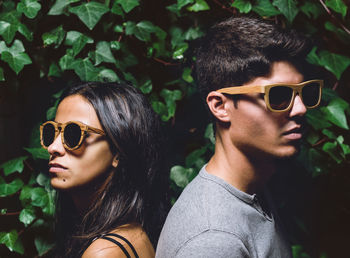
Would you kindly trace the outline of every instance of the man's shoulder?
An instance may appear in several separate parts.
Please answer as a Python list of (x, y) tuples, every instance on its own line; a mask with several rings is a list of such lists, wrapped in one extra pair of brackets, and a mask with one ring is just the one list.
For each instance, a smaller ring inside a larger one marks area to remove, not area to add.
[(198, 239), (199, 236), (210, 236), (209, 232), (216, 232), (216, 234), (229, 234), (238, 239), (244, 239), (246, 231), (244, 228), (246, 224), (242, 223), (241, 219), (246, 217), (245, 215), (246, 211), (247, 205), (221, 184), (220, 180), (215, 180), (200, 173), (184, 190), (170, 211), (167, 218), (161, 234), (158, 246), (159, 252), (161, 252), (162, 247), (167, 246), (165, 251), (173, 253), (191, 239)]
[(209, 220), (211, 226), (213, 226), (214, 221), (218, 221), (218, 218), (228, 216), (232, 219), (232, 211), (242, 213), (246, 213), (245, 209), (251, 210), (250, 200), (245, 199), (240, 196), (237, 189), (220, 179), (214, 176), (208, 174), (202, 169), (201, 171), (189, 185), (185, 188), (180, 196), (173, 206), (168, 216), (168, 219), (176, 219), (180, 221), (196, 218), (198, 222), (198, 217), (202, 217), (202, 222)]

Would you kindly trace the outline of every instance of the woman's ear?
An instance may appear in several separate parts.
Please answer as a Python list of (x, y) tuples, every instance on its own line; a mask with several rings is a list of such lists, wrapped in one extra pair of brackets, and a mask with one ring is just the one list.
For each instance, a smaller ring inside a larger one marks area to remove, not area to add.
[(113, 159), (112, 161), (112, 165), (115, 169), (117, 167), (119, 162), (118, 155), (116, 154)]
[(215, 91), (211, 91), (207, 96), (206, 101), (209, 108), (211, 112), (219, 121), (224, 122), (230, 122), (230, 117), (228, 112), (228, 108), (230, 103), (229, 99), (223, 94)]

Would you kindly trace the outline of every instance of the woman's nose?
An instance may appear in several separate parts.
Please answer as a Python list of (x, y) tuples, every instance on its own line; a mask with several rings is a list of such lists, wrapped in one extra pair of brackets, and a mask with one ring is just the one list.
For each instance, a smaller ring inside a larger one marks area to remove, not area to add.
[(64, 154), (65, 150), (65, 149), (62, 142), (61, 137), (61, 131), (58, 136), (55, 139), (48, 147), (48, 151), (50, 155), (58, 155), (60, 156)]

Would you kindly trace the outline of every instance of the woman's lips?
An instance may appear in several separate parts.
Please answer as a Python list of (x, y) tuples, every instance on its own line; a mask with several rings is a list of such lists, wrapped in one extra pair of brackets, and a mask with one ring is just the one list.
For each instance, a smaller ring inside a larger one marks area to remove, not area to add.
[(49, 163), (49, 172), (54, 173), (58, 173), (66, 171), (67, 168), (61, 165), (62, 164), (54, 163)]

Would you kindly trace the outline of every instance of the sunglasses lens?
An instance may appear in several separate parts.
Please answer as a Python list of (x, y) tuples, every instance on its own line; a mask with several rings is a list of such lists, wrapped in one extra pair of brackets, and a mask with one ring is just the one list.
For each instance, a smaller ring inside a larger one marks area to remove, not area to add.
[(69, 148), (73, 148), (77, 146), (79, 143), (81, 135), (81, 130), (79, 125), (75, 123), (70, 123), (65, 127), (64, 134), (64, 139), (65, 143)]
[(55, 128), (53, 124), (47, 123), (49, 124), (44, 125), (42, 132), (42, 136), (43, 144), (46, 148), (47, 147), (53, 143), (55, 139)]
[(269, 92), (269, 102), (272, 109), (277, 110), (282, 110), (286, 109), (289, 105), (291, 101), (293, 93), (293, 91), (291, 88), (283, 86), (274, 86), (276, 87), (272, 87)]
[(318, 104), (320, 96), (320, 84), (315, 82), (313, 82), (304, 86), (302, 90), (302, 96), (304, 104), (308, 107), (312, 107)]

